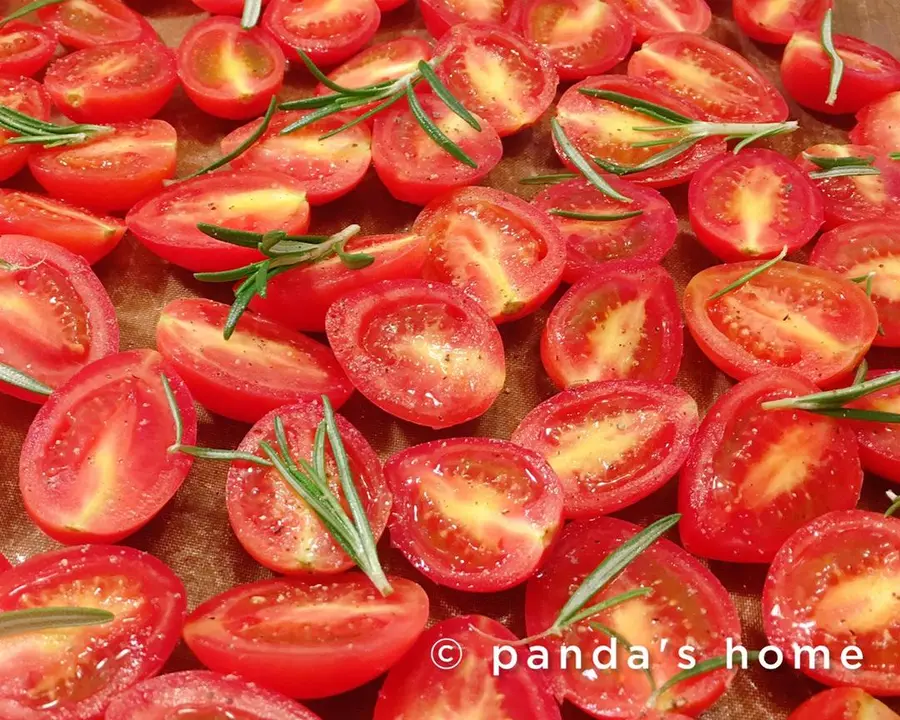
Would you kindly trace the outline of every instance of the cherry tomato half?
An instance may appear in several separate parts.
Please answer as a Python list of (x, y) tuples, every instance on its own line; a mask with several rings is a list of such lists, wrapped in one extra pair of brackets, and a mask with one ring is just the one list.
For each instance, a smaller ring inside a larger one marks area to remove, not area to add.
[[(651, 672), (657, 688), (679, 672), (678, 648), (688, 645), (694, 647), (697, 662), (724, 655), (728, 637), (736, 644), (740, 642), (740, 622), (731, 598), (713, 574), (686, 552), (667, 540), (659, 540), (634, 560), (617, 578), (587, 602), (588, 607), (638, 587), (653, 589), (650, 595), (633, 599), (568, 627), (542, 641), (550, 651), (550, 679), (554, 694), (598, 718), (637, 718), (648, 706), (661, 712), (677, 709), (695, 716), (722, 695), (730, 683), (733, 674), (723, 669), (680, 684), (656, 698), (647, 674)], [(606, 556), (639, 531), (639, 527), (615, 518), (598, 518), (591, 521), (571, 523), (566, 527), (543, 567), (528, 584), (526, 598), (526, 625), (529, 635), (548, 630), (572, 592)], [(628, 666), (629, 650), (617, 642), (617, 668), (599, 671), (592, 668), (594, 648), (611, 647), (611, 638), (593, 626), (597, 623), (607, 626), (634, 646), (645, 647), (649, 656), (649, 671), (637, 670)], [(560, 660), (560, 646), (579, 647), (584, 661), (578, 666), (571, 659), (563, 670)]]
[(795, 33), (802, 31), (816, 32), (821, 26), (826, 13), (833, 5), (833, 0), (733, 0), (733, 11), (735, 19), (740, 28), (746, 35), (759, 42), (781, 45), (786, 45)]
[(900, 716), (895, 713), (885, 705), (863, 691), (855, 688), (840, 688), (822, 692), (805, 702), (789, 716), (788, 720), (900, 720)]
[(477, 418), (487, 411), (502, 390), (506, 376), (504, 350), (500, 334), (482, 307), (459, 290), (448, 285), (416, 280), (398, 280), (369, 285), (342, 298), (332, 305), (326, 320), (326, 332), (337, 359), (359, 391), (382, 410), (404, 420), (436, 429), (450, 427)]
[(437, 74), (464, 106), (491, 125), (502, 138), (511, 135), (537, 122), (554, 101), (559, 79), (551, 59), (542, 49), (504, 28), (484, 23), (468, 23), (454, 26), (434, 49), (434, 56), (446, 58), (437, 68)]
[(442, 38), (449, 31), (451, 27), (463, 23), (474, 22), (498, 25), (505, 25), (510, 22), (515, 0), (419, 0), (419, 5), (426, 28), (431, 35), (436, 38)]
[(53, 30), (48, 27), (42, 27), (19, 21), (12, 21), (0, 28), (0, 74), (13, 77), (24, 76), (30, 77), (36, 74), (48, 64), (56, 51), (57, 39)]
[(684, 307), (688, 328), (703, 352), (721, 370), (738, 381), (772, 368), (793, 369), (818, 385), (828, 387), (840, 384), (857, 366), (868, 350), (877, 333), (878, 320), (875, 308), (860, 286), (829, 271), (788, 262), (780, 263), (731, 292), (715, 300), (709, 298), (758, 266), (756, 261), (710, 267), (694, 277), (685, 290)]
[(667, 33), (678, 32), (702, 34), (709, 28), (712, 16), (710, 8), (705, 0), (615, 0), (621, 8), (633, 18), (636, 28), (635, 42), (641, 44), (652, 37)]
[(791, 251), (797, 250), (811, 240), (822, 227), (825, 217), (824, 203), (821, 193), (803, 170), (779, 153), (765, 149), (748, 149), (736, 154), (726, 154), (709, 162), (694, 175), (690, 184), (689, 199), (690, 221), (699, 241), (718, 258), (726, 262), (737, 261), (750, 257), (774, 258), (786, 246)]
[(222, 171), (199, 177), (174, 185), (134, 206), (125, 218), (128, 227), (153, 253), (178, 266), (194, 271), (219, 271), (237, 268), (264, 258), (258, 250), (230, 244), (212, 238), (197, 229), (198, 222), (253, 232), (264, 233), (273, 230), (282, 230), (290, 234), (303, 235), (309, 226), (309, 206), (303, 183), (279, 172)]
[[(889, 480), (900, 483), (900, 436), (895, 425), (866, 421), (855, 421), (851, 423), (855, 430), (859, 444), (859, 453), (864, 469)], [(896, 413), (900, 411), (900, 387), (895, 386), (867, 396), (851, 404), (856, 409)], [(894, 371), (880, 370), (868, 372), (866, 379), (870, 380)]]
[(498, 190), (478, 187), (461, 189), (442, 196), (427, 206), (414, 223), (413, 231), (428, 241), (429, 251), (423, 271), (423, 278), (453, 285), (479, 303), (497, 324), (519, 319), (535, 311), (558, 288), (565, 263), (565, 245), (560, 232), (545, 214), (517, 197)]
[(61, 43), (73, 49), (82, 49), (99, 45), (142, 40), (158, 40), (158, 35), (151, 25), (138, 13), (119, 0), (63, 0), (63, 2), (47, 6), (38, 10), (38, 16), (41, 22), (56, 32)]
[[(43, 121), (49, 120), (51, 109), (49, 96), (40, 83), (27, 77), (0, 77), (0, 105), (22, 112)], [(11, 144), (7, 142), (18, 134), (0, 128), (0, 183), (15, 175), (25, 167), (37, 146), (29, 144)]]
[[(245, 0), (191, 0), (196, 6), (213, 14), (224, 15), (241, 16), (244, 10)], [(264, 6), (269, 0), (261, 0)]]
[(53, 394), (38, 413), (24, 441), (19, 466), (19, 482), (26, 510), (41, 530), (60, 542), (117, 542), (138, 530), (153, 518), (175, 494), (192, 466), (191, 457), (167, 451), (176, 441), (175, 427), (162, 382), (163, 373), (168, 379), (183, 419), (185, 445), (195, 445), (197, 422), (193, 402), (185, 384), (164, 362), (162, 356), (152, 350), (136, 350), (109, 356), (86, 366)]
[[(94, 361), (118, 351), (119, 331), (114, 308), (103, 286), (85, 260), (56, 245), (31, 237), (19, 235), (0, 235), (0, 306), (4, 307), (0, 319), (0, 357), (4, 363), (33, 377), (53, 388), (61, 386), (83, 367)], [(31, 402), (44, 403), (46, 398), (0, 382), (2, 392)]]
[(697, 405), (690, 396), (676, 387), (635, 381), (614, 381), (587, 384), (563, 392), (544, 402), (527, 415), (512, 435), (512, 442), (531, 449), (544, 456), (561, 481), (565, 494), (565, 516), (575, 518), (588, 518), (620, 510), (650, 495), (675, 476), (688, 454), (691, 440), (699, 424)]
[(393, 10), (400, 7), (410, 0), (375, 0), (377, 6), (378, 6), (382, 13)]
[(872, 146), (882, 152), (892, 153), (900, 150), (900, 123), (896, 119), (900, 113), (900, 91), (888, 94), (888, 95), (864, 107), (856, 116), (858, 123), (850, 134), (850, 141), (857, 145)]
[(178, 75), (190, 99), (204, 112), (227, 119), (249, 119), (264, 113), (272, 97), (281, 89), (285, 71), (285, 58), (281, 49), (269, 33), (260, 28), (243, 30), (240, 19), (229, 17), (213, 17), (192, 26), (178, 48)]
[(304, 581), (297, 579), (274, 579), (236, 587), (205, 602), (189, 616), (183, 638), (204, 665), (221, 672), (237, 672), (246, 679), (292, 697), (305, 698), (329, 697), (357, 687), (379, 676), (398, 661), (413, 644), (425, 627), (429, 606), (428, 597), (422, 588), (411, 580), (389, 577), (394, 592), (384, 598), (364, 575), (354, 572), (335, 577)]
[(326, 394), (335, 408), (342, 407), (354, 390), (330, 350), (325, 345), (264, 318), (246, 314), (240, 319), (230, 340), (224, 340), (223, 330), (231, 307), (210, 300), (194, 298), (175, 300), (164, 308), (157, 326), (156, 339), (158, 349), (184, 380), (196, 401), (213, 413), (244, 422), (256, 422), (267, 413), (286, 404), (315, 400)]
[(182, 583), (169, 567), (150, 555), (130, 548), (94, 545), (69, 548), (36, 556), (0, 574), (0, 611), (12, 611), (46, 607), (94, 607), (113, 613), (116, 619), (104, 625), (30, 632), (0, 637), (0, 716), (7, 718), (64, 718), (68, 720), (98, 720), (114, 697), (159, 672), (177, 644), (186, 612), (186, 592)]
[(763, 402), (812, 394), (819, 391), (813, 383), (789, 370), (773, 370), (743, 381), (718, 398), (701, 425), (691, 453), (681, 473), (679, 507), (683, 517), (679, 527), (683, 546), (695, 555), (729, 562), (770, 563), (779, 549), (793, 533), (808, 522), (828, 512), (855, 508), (860, 498), (863, 476), (853, 430), (835, 419), (793, 410), (768, 411), (761, 408)]
[[(830, 668), (823, 667), (821, 655), (817, 655), (813, 670), (808, 654), (801, 659), (801, 672), (828, 686), (853, 686), (878, 696), (900, 696), (900, 614), (900, 572), (895, 561), (900, 553), (900, 520), (857, 510), (831, 512), (811, 522), (792, 536), (779, 551), (770, 569), (763, 592), (763, 624), (769, 642), (781, 649), (788, 663), (795, 664), (795, 646), (827, 648), (831, 656)], [(860, 649), (859, 669), (851, 670), (841, 661), (841, 655), (849, 645)]]
[(632, 57), (628, 66), (628, 76), (648, 79), (658, 86), (697, 105), (713, 120), (754, 123), (779, 122), (786, 121), (790, 113), (787, 103), (771, 82), (747, 60), (736, 52), (706, 37), (690, 33), (671, 33), (654, 37), (646, 42)]

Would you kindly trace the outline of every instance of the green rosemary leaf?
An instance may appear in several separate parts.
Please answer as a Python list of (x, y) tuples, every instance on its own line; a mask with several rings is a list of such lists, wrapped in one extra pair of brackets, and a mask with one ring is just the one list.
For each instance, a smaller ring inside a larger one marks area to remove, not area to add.
[(372, 94), (385, 87), (385, 84), (381, 84), (359, 88), (350, 88), (339, 84), (330, 79), (324, 72), (319, 69), (305, 51), (298, 49), (297, 51), (300, 58), (309, 71), (315, 79), (338, 96), (367, 96)]
[[(590, 622), (590, 627), (616, 640), (619, 645), (628, 650), (635, 646), (621, 634), (606, 625), (596, 622)], [(656, 682), (651, 670), (648, 668), (642, 670), (647, 678), (652, 691), (656, 691)]]
[(873, 284), (876, 273), (873, 271), (862, 277), (851, 278), (851, 281), (858, 284), (864, 284), (864, 288), (867, 296), (871, 301), (873, 289)]
[(900, 152), (893, 152), (888, 155), (889, 159), (893, 161), (897, 161), (900, 160)]
[(175, 442), (170, 446), (169, 451), (174, 453), (174, 448), (180, 447), (182, 443), (184, 431), (183, 421), (179, 406), (167, 376), (163, 373), (159, 373), (164, 393), (172, 418), (175, 431)]
[(313, 109), (319, 109), (331, 105), (342, 96), (335, 94), (315, 96), (295, 99), (283, 102), (279, 105), (279, 109), (286, 111)]
[(407, 86), (406, 95), (410, 109), (414, 117), (425, 132), (438, 146), (457, 160), (474, 169), (478, 169), (478, 164), (438, 127), (426, 112), (419, 101), (412, 84)]
[(326, 433), (326, 428), (324, 423), (320, 423), (317, 427), (314, 443), (314, 449), (313, 460), (315, 464), (315, 471), (317, 475), (323, 478), (327, 478), (326, 451), (325, 445)]
[(241, 21), (241, 25), (244, 30), (251, 30), (258, 24), (262, 7), (262, 0), (244, 0), (244, 6)]
[(251, 248), (257, 248), (262, 240), (262, 236), (258, 233), (234, 229), (206, 223), (198, 223), (197, 228), (204, 234), (217, 240), (242, 247)]
[(840, 409), (846, 404), (880, 391), (900, 384), (900, 371), (885, 374), (857, 385), (835, 390), (826, 391), (805, 396), (765, 402), (760, 406), (766, 410), (789, 409), (808, 409), (812, 408), (831, 409)]
[(23, 372), (3, 363), (0, 363), (0, 383), (5, 383), (32, 393), (46, 396), (50, 396), (53, 392), (53, 388)]
[(737, 144), (733, 150), (734, 155), (738, 154), (747, 147), (757, 141), (784, 133), (785, 131), (781, 129), (773, 127), (774, 128), (767, 129), (741, 139)]
[[(695, 678), (728, 668), (731, 659), (727, 656), (721, 656), (700, 662), (692, 669), (680, 672), (673, 676), (660, 687), (648, 701), (648, 706), (654, 706), (659, 698), (676, 686)], [(760, 652), (751, 650), (748, 654), (748, 660), (754, 662), (759, 658)]]
[(214, 272), (202, 272), (194, 273), (194, 278), (202, 282), (219, 283), (232, 283), (246, 278), (253, 275), (258, 267), (259, 263), (254, 263), (249, 265), (231, 270)]
[(429, 84), (434, 92), (444, 103), (447, 107), (474, 129), (480, 132), (482, 129), (480, 124), (476, 118), (462, 104), (452, 93), (440, 79), (431, 67), (428, 62), (421, 60), (418, 65), (418, 70), (425, 82)]
[(831, 71), (828, 96), (825, 101), (827, 105), (832, 106), (836, 103), (840, 86), (844, 75), (845, 65), (843, 60), (838, 53), (834, 45), (833, 30), (833, 9), (829, 8), (825, 14), (821, 28), (821, 43), (831, 62)]
[(367, 121), (371, 118), (397, 103), (405, 97), (405, 91), (399, 91), (389, 96), (376, 106), (347, 122), (343, 125), (320, 136), (319, 140), (325, 140), (363, 123)]
[(688, 124), (695, 122), (695, 120), (663, 106), (622, 93), (612, 91), (589, 88), (583, 88), (579, 91), (587, 96), (611, 101), (673, 125)]
[(626, 592), (609, 599), (600, 602), (577, 613), (568, 621), (567, 625), (572, 625), (595, 615), (639, 597), (644, 597), (652, 594), (652, 589), (641, 587)]
[(878, 168), (861, 166), (851, 166), (849, 167), (837, 167), (830, 170), (811, 172), (807, 175), (812, 179), (817, 180), (847, 177), (870, 176), (875, 176), (883, 174)]
[(272, 463), (264, 458), (253, 454), (223, 449), (206, 448), (205, 447), (177, 445), (178, 452), (200, 459), (219, 461), (240, 462), (244, 462), (255, 465), (267, 467), (271, 467)]
[[(655, 140), (645, 141), (632, 143), (631, 147), (638, 149), (667, 146), (672, 145), (679, 142), (679, 138), (673, 137), (671, 138), (666, 138)], [(637, 131), (641, 130), (641, 128), (633, 128)]]
[(867, 360), (863, 359), (858, 367), (854, 377), (853, 384), (855, 386), (862, 384), (865, 380), (868, 372), (868, 365)]
[(44, 7), (64, 2), (66, 0), (37, 0), (27, 4), (14, 11), (0, 20), (0, 28), (14, 20), (18, 19)]
[(557, 118), (553, 117), (551, 121), (552, 133), (563, 154), (579, 171), (592, 186), (605, 195), (621, 202), (630, 203), (634, 201), (614, 189), (593, 167), (583, 155), (568, 138)]
[(256, 286), (255, 276), (253, 277), (253, 288), (243, 288), (237, 293), (226, 320), (223, 333), (225, 340), (229, 340), (232, 336), (240, 319), (246, 311), (255, 294), (253, 290)]
[(40, 607), (23, 610), (0, 612), (0, 637), (6, 637), (31, 632), (38, 632), (46, 630), (79, 627), (105, 625), (115, 620), (115, 614), (98, 608), (80, 607)]
[(891, 505), (885, 513), (885, 517), (891, 517), (895, 515), (900, 509), (900, 497), (896, 494), (889, 491), (888, 496), (892, 503)]
[(574, 173), (558, 173), (556, 174), (537, 175), (523, 178), (519, 180), (519, 184), (524, 185), (539, 185), (554, 184), (574, 179), (580, 176)]
[(625, 166), (600, 158), (594, 158), (595, 162), (607, 171), (617, 175), (629, 175), (647, 171), (665, 164), (689, 151), (704, 138), (700, 137), (688, 137), (669, 149), (653, 155), (645, 161), (633, 166)]
[(826, 157), (813, 155), (807, 152), (803, 152), (802, 155), (806, 160), (814, 164), (821, 169), (828, 170), (840, 167), (847, 167), (872, 166), (876, 160), (875, 156)]
[(831, 408), (814, 405), (806, 407), (797, 405), (794, 409), (804, 410), (811, 413), (839, 419), (873, 422), (888, 424), (896, 424), (900, 423), (900, 414), (887, 412), (868, 410), (849, 408)]
[(759, 265), (737, 280), (718, 291), (709, 297), (708, 302), (714, 301), (734, 291), (779, 263), (786, 257), (788, 249), (786, 245), (777, 256)]
[(347, 253), (344, 249), (343, 244), (335, 246), (335, 251), (343, 264), (349, 268), (355, 270), (362, 269), (371, 265), (375, 262), (375, 257), (366, 253)]
[(268, 278), (271, 265), (270, 261), (263, 261), (260, 264), (254, 277), (254, 293), (262, 298), (266, 298), (267, 290)]
[(263, 234), (258, 244), (258, 248), (262, 253), (267, 254), (277, 245), (287, 240), (288, 234), (282, 230), (276, 230), (274, 231), (270, 231)]
[(579, 220), (591, 222), (599, 222), (616, 221), (628, 219), (640, 216), (644, 214), (644, 210), (639, 210), (616, 214), (600, 214), (572, 211), (555, 208), (548, 210), (550, 215), (556, 216), (568, 219)]

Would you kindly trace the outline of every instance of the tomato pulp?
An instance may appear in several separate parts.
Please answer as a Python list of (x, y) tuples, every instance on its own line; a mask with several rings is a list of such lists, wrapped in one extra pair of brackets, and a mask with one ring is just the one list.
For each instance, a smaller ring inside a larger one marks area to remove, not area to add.
[[(859, 444), (859, 453), (864, 469), (894, 482), (900, 483), (900, 436), (895, 425), (866, 421), (852, 422)], [(900, 409), (900, 388), (895, 386), (867, 396), (853, 403), (851, 407), (863, 410), (898, 413)], [(887, 373), (897, 371), (879, 370), (868, 372), (866, 379), (874, 379)]]
[(141, 14), (131, 9), (120, 0), (63, 0), (63, 2), (49, 5), (38, 10), (38, 17), (43, 24), (55, 31), (62, 44), (74, 49), (82, 49), (100, 45), (141, 40), (159, 41), (157, 33)]
[(801, 705), (789, 716), (788, 720), (896, 720), (900, 717), (886, 706), (865, 692), (855, 688), (840, 688), (821, 692)]
[(900, 150), (900, 125), (895, 119), (900, 111), (900, 91), (886, 95), (865, 107), (856, 115), (858, 123), (848, 136), (853, 144), (874, 147), (880, 151), (890, 153)]
[(795, 33), (802, 31), (815, 32), (821, 27), (825, 14), (833, 5), (833, 0), (734, 0), (733, 5), (734, 17), (740, 28), (746, 35), (759, 42), (781, 45), (787, 45)]
[(35, 75), (49, 63), (55, 52), (57, 45), (57, 39), (54, 31), (48, 27), (41, 27), (20, 21), (12, 21), (0, 28), (0, 74), (13, 77), (24, 76), (29, 77)]
[(711, 9), (705, 0), (614, 0), (620, 7), (633, 18), (636, 27), (635, 42), (641, 44), (652, 37), (671, 32), (680, 32), (702, 34), (708, 29), (712, 18)]
[(434, 38), (442, 38), (449, 31), (451, 27), (462, 23), (473, 22), (486, 23), (496, 25), (505, 25), (511, 22), (515, 0), (419, 0), (419, 7), (427, 30)]

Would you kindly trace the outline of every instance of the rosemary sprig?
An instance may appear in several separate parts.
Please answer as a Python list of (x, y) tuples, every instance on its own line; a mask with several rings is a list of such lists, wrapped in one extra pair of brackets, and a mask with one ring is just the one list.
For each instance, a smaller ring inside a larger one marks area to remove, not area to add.
[(0, 383), (4, 383), (39, 395), (49, 396), (53, 393), (53, 389), (44, 383), (29, 375), (4, 363), (0, 363)]
[(732, 292), (768, 270), (780, 262), (786, 257), (788, 250), (786, 245), (777, 256), (759, 265), (735, 281), (715, 293), (708, 298), (708, 302), (714, 301)]
[(0, 20), (0, 28), (14, 20), (21, 18), (44, 7), (64, 2), (66, 0), (37, 0), (27, 4), (14, 11), (1, 19)]
[(623, 202), (631, 203), (633, 200), (614, 189), (594, 168), (590, 163), (568, 138), (557, 118), (551, 118), (551, 125), (552, 133), (563, 154), (579, 171), (590, 184), (601, 193), (613, 199)]
[(810, 179), (821, 179), (873, 175), (880, 175), (881, 171), (873, 165), (876, 158), (872, 156), (860, 157), (856, 156), (840, 157), (829, 157), (817, 156), (804, 152), (803, 157), (821, 169), (809, 173)]
[(547, 212), (551, 215), (571, 219), (592, 222), (608, 222), (628, 219), (640, 216), (644, 214), (644, 210), (638, 210), (615, 214), (604, 214), (570, 211), (556, 208), (552, 208)]
[[(656, 707), (659, 699), (677, 685), (708, 674), (730, 668), (730, 658), (726, 656), (720, 656), (699, 662), (691, 669), (682, 671), (671, 677), (662, 685), (655, 690), (648, 699), (646, 707), (651, 708)], [(747, 653), (749, 663), (757, 661), (760, 655), (760, 651), (751, 651)]]
[[(593, 629), (598, 631), (617, 641), (621, 645), (629, 650), (634, 646), (629, 640), (615, 630), (603, 624), (596, 622), (592, 622), (588, 625)], [(655, 692), (657, 687), (655, 679), (650, 667), (642, 669), (653, 692)]]
[(866, 421), (893, 424), (900, 423), (900, 414), (880, 411), (851, 408), (847, 407), (848, 404), (883, 390), (900, 384), (900, 371), (880, 376), (874, 379), (854, 384), (846, 388), (822, 392), (800, 397), (788, 398), (762, 403), (761, 407), (765, 410), (801, 410), (833, 418)]
[(241, 21), (241, 25), (244, 30), (249, 30), (253, 28), (258, 24), (262, 7), (262, 0), (245, 0), (243, 10)]
[(858, 367), (856, 372), (854, 376), (853, 385), (855, 386), (860, 385), (865, 381), (868, 371), (868, 365), (867, 360), (863, 359)]
[(887, 495), (892, 504), (885, 513), (885, 517), (893, 517), (900, 509), (900, 495), (891, 491), (887, 491)]
[(829, 8), (825, 14), (821, 28), (821, 42), (824, 50), (829, 57), (831, 64), (831, 71), (828, 96), (825, 101), (827, 105), (832, 106), (836, 103), (845, 68), (845, 64), (835, 48), (833, 34), (833, 9)]
[(523, 185), (545, 185), (554, 184), (578, 178), (578, 173), (567, 173), (547, 174), (531, 176), (520, 179), (519, 183)]
[(84, 143), (98, 135), (109, 134), (115, 130), (111, 126), (87, 124), (61, 125), (40, 120), (24, 113), (0, 104), (0, 127), (16, 135), (6, 140), (7, 144), (39, 144), (46, 148), (51, 148)]
[(0, 612), (0, 637), (6, 637), (31, 632), (37, 632), (54, 629), (104, 625), (115, 620), (115, 614), (98, 608), (80, 607), (41, 607), (12, 611)]

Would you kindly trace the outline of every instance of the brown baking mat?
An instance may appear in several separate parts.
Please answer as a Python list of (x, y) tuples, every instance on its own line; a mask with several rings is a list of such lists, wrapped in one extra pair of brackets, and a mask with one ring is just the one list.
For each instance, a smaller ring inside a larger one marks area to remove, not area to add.
[[(235, 585), (262, 579), (270, 574), (245, 553), (232, 534), (225, 507), (224, 487), (227, 466), (199, 460), (176, 497), (153, 522), (125, 543), (150, 552), (168, 563), (186, 583), (191, 607)], [(504, 392), (489, 412), (475, 422), (437, 433), (394, 419), (355, 394), (341, 412), (363, 432), (384, 460), (400, 449), (435, 438), (470, 435), (508, 438), (525, 414), (555, 392), (539, 361), (539, 334), (558, 293), (539, 313), (501, 328), (507, 354), (508, 376)], [(202, 295), (230, 303), (228, 290), (195, 281), (189, 273), (159, 260), (128, 234), (117, 249), (95, 267), (117, 308), (124, 350), (155, 346), (155, 324), (162, 308), (174, 298)], [(0, 550), (14, 563), (56, 546), (26, 517), (18, 489), (18, 453), (36, 407), (0, 395)], [(821, 687), (790, 670), (766, 672), (757, 669), (739, 674), (730, 692), (702, 717), (708, 720), (780, 720)], [(361, 186), (343, 199), (313, 211), (313, 232), (334, 232), (350, 222), (360, 223), (367, 234), (408, 230), (419, 208), (394, 201), (371, 171)], [(380, 548), (389, 572), (413, 578), (425, 588), (432, 600), (432, 621), (476, 612), (493, 617), (523, 635), (524, 588), (486, 596), (451, 591), (424, 580), (384, 539)], [(179, 91), (159, 116), (176, 127), (179, 137), (179, 174), (186, 174), (219, 157), (218, 140), (238, 125), (202, 114)], [(505, 140), (505, 158), (489, 177), (487, 184), (530, 199), (535, 190), (518, 185), (518, 178), (559, 169), (546, 122)], [(900, 4), (893, 0), (838, 0), (837, 31), (860, 36), (900, 55)], [(758, 601), (766, 568), (712, 563), (712, 569), (733, 595), (742, 619), (746, 647), (765, 646)], [(685, 187), (665, 191), (681, 217), (679, 240), (664, 262), (681, 291), (691, 276), (718, 262), (695, 241), (687, 220)], [(780, 49), (756, 45), (738, 32), (731, 18), (730, 0), (711, 0), (715, 17), (708, 35), (742, 53), (778, 83)], [(129, 5), (146, 15), (169, 46), (175, 48), (189, 27), (206, 16), (188, 0), (129, 0)], [(703, 412), (732, 383), (713, 367), (687, 335), (684, 360), (677, 384), (693, 395)], [(853, 118), (839, 118), (840, 127), (804, 112), (792, 103), (792, 116), (801, 120), (802, 132), (772, 141), (771, 146), (791, 157), (818, 141), (844, 141)], [(326, 720), (369, 720), (380, 680), (349, 694), (307, 704)], [(249, 427), (201, 412), (199, 442), (210, 447), (236, 447)], [(616, 515), (640, 524), (673, 511), (676, 505), (676, 482), (671, 483), (647, 500)], [(425, 30), (413, 1), (384, 17), (378, 40)], [(869, 476), (864, 491), (863, 507), (885, 509), (888, 483)], [(282, 96), (293, 97), (310, 87), (307, 76), (294, 65)], [(166, 669), (181, 670), (199, 666), (182, 643)], [(872, 352), (872, 367), (900, 366), (898, 352)], [(22, 0), (0, 0), (0, 17), (26, 3)], [(588, 716), (567, 705), (563, 716), (572, 720)], [(16, 182), (24, 188), (38, 189), (25, 172)]]

